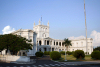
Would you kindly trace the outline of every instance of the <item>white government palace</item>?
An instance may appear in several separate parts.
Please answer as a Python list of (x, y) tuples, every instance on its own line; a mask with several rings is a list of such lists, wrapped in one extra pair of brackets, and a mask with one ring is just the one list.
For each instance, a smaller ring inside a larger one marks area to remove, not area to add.
[[(33, 45), (32, 50), (29, 50), (29, 52), (24, 51), (26, 50), (22, 50), (19, 52), (19, 56), (20, 54), (21, 56), (26, 53), (28, 57), (29, 56), (34, 56), (37, 51), (43, 51), (41, 52), (48, 51), (65, 51), (65, 47), (64, 44), (61, 44), (65, 41), (64, 40), (54, 39), (50, 38), (49, 35), (49, 23), (48, 21), (47, 25), (42, 25), (40, 20), (39, 19), (39, 24), (37, 25), (36, 26), (34, 21), (34, 25), (33, 30), (27, 29), (20, 29), (13, 32), (11, 33), (13, 34), (22, 35), (20, 36), (24, 37), (28, 39), (32, 39), (32, 42), (31, 42)], [(84, 39), (80, 39), (72, 40), (71, 41), (72, 46), (68, 46), (68, 51), (83, 50), (85, 53), (86, 51), (86, 39), (82, 38)], [(87, 45), (87, 50), (89, 53), (90, 55), (93, 50), (93, 45), (92, 47), (93, 41), (93, 39), (91, 38), (87, 38), (87, 42), (88, 46)], [(3, 54), (5, 54), (5, 51), (2, 51)]]

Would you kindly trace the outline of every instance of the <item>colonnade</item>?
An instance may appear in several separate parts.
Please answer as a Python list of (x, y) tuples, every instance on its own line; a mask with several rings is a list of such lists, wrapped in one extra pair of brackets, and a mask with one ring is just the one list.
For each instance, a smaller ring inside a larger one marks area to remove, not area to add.
[(52, 40), (48, 40), (44, 39), (46, 40), (43, 39), (41, 40), (37, 40), (37, 43), (40, 45), (51, 45), (55, 46), (53, 45), (57, 46), (61, 46), (62, 47), (63, 46), (62, 41)]

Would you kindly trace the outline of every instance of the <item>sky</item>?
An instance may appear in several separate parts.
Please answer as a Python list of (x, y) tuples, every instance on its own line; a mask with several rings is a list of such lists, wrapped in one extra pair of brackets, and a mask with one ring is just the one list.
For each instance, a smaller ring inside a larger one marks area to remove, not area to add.
[[(43, 25), (47, 25), (48, 20), (49, 21), (50, 27), (50, 37), (56, 39), (65, 39), (63, 38), (76, 39), (85, 38), (85, 24), (84, 7), (84, 0), (0, 0), (0, 34), (7, 34), (11, 32), (22, 28), (23, 29), (33, 29), (33, 23), (35, 22), (36, 25), (38, 25), (39, 18), (41, 21), (41, 15), (42, 17), (42, 21)], [(87, 37), (89, 38), (93, 38), (93, 46), (100, 46), (100, 0), (86, 0), (85, 3), (86, 14), (87, 32)]]

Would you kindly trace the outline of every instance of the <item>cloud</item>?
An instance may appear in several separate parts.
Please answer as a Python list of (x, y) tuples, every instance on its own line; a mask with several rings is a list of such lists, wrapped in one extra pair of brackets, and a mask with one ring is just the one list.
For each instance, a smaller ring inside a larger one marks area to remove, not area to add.
[(3, 34), (8, 34), (14, 31), (15, 31), (15, 29), (10, 27), (9, 25), (5, 27), (4, 27), (3, 31), (2, 29)]
[(86, 36), (82, 36), (76, 37), (73, 36), (68, 38), (70, 40), (80, 39), (84, 39), (85, 37)]
[(98, 32), (94, 30), (94, 32), (93, 30), (90, 36), (91, 37), (93, 38), (93, 46), (100, 46), (100, 32)]

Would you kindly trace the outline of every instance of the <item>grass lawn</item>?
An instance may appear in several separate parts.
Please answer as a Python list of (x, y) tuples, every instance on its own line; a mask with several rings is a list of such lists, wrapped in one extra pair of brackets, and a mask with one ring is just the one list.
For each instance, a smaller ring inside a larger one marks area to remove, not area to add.
[[(67, 55), (66, 58), (67, 58), (67, 62), (78, 61), (96, 61), (92, 59), (91, 60), (91, 55), (85, 55), (85, 58), (82, 60), (78, 60), (72, 55)], [(65, 58), (65, 55), (61, 55), (62, 58), (59, 60), (57, 61), (61, 62), (64, 62)]]

